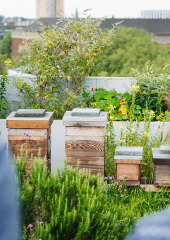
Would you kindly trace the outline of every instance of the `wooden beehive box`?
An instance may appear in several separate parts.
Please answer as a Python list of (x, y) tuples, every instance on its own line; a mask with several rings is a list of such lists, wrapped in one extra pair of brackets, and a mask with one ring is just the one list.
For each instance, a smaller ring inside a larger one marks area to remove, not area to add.
[(116, 165), (116, 179), (119, 181), (125, 181), (125, 184), (128, 186), (138, 186), (140, 185), (141, 175), (141, 168), (143, 153), (143, 148), (141, 147), (129, 147), (117, 146), (115, 150), (115, 154), (114, 158)]
[[(8, 129), (8, 141), (14, 155), (20, 154), (21, 148), (23, 145), (23, 150), (28, 152), (28, 160), (26, 168), (29, 172), (31, 169), (31, 163), (29, 160), (33, 153), (33, 157), (38, 156), (39, 150), (41, 147), (41, 158), (51, 159), (51, 126), (53, 122), (53, 112), (45, 112), (45, 110), (21, 109), (16, 112), (12, 112), (6, 119), (6, 125)], [(51, 168), (51, 161), (47, 161), (47, 164), (50, 170)]]
[(170, 147), (168, 146), (162, 146), (159, 148), (153, 148), (152, 151), (152, 157), (154, 165), (154, 185), (169, 185), (170, 183)]
[(97, 175), (98, 173), (102, 176), (104, 176), (105, 144), (105, 129), (107, 121), (107, 112), (102, 112), (98, 109), (81, 109), (77, 108), (72, 111), (67, 111), (64, 116), (63, 121), (65, 128), (65, 152), (67, 159), (67, 164), (75, 168), (76, 168), (79, 159), (79, 169), (84, 169), (89, 171), (90, 170), (92, 174)]

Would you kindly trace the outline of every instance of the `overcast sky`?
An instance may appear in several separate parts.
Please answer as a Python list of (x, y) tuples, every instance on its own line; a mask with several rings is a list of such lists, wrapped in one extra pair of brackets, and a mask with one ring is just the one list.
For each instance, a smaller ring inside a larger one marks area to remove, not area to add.
[[(92, 17), (111, 17), (113, 14), (115, 18), (136, 18), (140, 17), (140, 12), (143, 10), (170, 10), (170, 0), (65, 0), (64, 7), (64, 13), (67, 17), (74, 13), (77, 7), (79, 13), (86, 9), (92, 8), (93, 10), (89, 11)], [(0, 0), (0, 15), (5, 15), (5, 17), (9, 17), (18, 16), (28, 18), (36, 18), (36, 0)]]

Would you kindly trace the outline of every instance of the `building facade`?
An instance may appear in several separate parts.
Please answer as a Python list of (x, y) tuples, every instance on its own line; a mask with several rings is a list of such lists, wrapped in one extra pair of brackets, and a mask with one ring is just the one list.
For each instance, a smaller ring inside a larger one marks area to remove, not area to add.
[(146, 19), (170, 19), (170, 10), (144, 10), (146, 11), (141, 11), (141, 18)]
[(60, 17), (64, 17), (64, 0), (36, 0), (36, 17), (37, 19), (42, 18), (47, 18)]

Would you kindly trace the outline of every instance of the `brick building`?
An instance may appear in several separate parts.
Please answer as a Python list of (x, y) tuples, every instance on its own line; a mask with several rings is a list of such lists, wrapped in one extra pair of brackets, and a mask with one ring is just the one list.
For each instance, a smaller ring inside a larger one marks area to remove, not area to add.
[[(112, 19), (105, 19), (100, 27), (104, 29), (108, 29), (112, 28), (112, 24), (123, 21), (120, 25), (121, 26), (130, 27), (134, 27), (138, 28), (143, 29), (155, 35), (154, 40), (156, 40), (158, 44), (163, 44), (170, 45), (170, 19), (116, 19), (110, 18)], [(29, 32), (30, 30), (39, 31), (39, 29), (40, 25), (36, 22), (35, 22), (24, 29), (28, 32), (27, 35), (23, 33), (21, 35), (19, 32), (13, 31), (12, 34), (12, 55), (13, 57), (17, 57), (19, 55), (19, 51), (23, 49), (24, 48), (24, 44), (22, 44), (23, 38), (27, 37), (31, 37), (34, 35)], [(42, 18), (38, 20), (44, 24), (48, 23), (48, 26), (55, 25), (58, 20), (57, 18)]]

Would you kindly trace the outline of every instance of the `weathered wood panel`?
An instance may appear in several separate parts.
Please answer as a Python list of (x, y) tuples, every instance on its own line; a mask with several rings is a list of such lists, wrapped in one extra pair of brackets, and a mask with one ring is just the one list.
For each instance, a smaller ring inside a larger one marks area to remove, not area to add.
[(92, 141), (104, 141), (104, 137), (102, 136), (103, 137), (98, 136), (100, 137), (96, 137), (82, 136), (77, 136), (69, 135), (71, 136), (66, 135), (65, 138), (66, 142), (67, 140), (70, 141), (77, 141), (81, 140), (84, 141), (82, 140), (87, 141), (85, 140)]
[[(100, 174), (100, 176), (104, 177), (104, 168), (100, 167), (96, 168), (98, 167), (90, 166), (83, 166), (79, 167), (79, 170), (83, 170), (83, 168), (85, 173), (87, 169), (88, 172), (91, 172), (92, 175), (95, 175)], [(75, 165), (69, 165), (74, 169), (76, 169), (78, 167)]]
[(117, 159), (116, 158), (115, 163), (126, 164), (141, 164), (142, 162), (142, 160), (136, 160), (122, 159)]
[(157, 165), (162, 165), (160, 164), (166, 165), (170, 165), (170, 159), (153, 159), (153, 163)]
[(98, 121), (100, 122), (96, 121), (63, 121), (63, 125), (65, 126), (74, 127), (78, 128), (76, 127), (85, 127), (83, 126), (92, 127), (96, 127), (100, 126), (105, 127), (106, 125), (106, 121)]
[(50, 125), (49, 121), (37, 120), (7, 120), (7, 128), (11, 128), (10, 129), (14, 128), (23, 129), (23, 128), (26, 129), (47, 129), (51, 126)]
[(71, 157), (75, 157), (77, 158), (85, 156), (90, 157), (104, 157), (105, 155), (103, 150), (103, 152), (99, 152), (93, 151), (94, 152), (80, 151), (69, 151), (67, 148), (65, 154), (67, 155), (65, 156)]
[(80, 166), (85, 165), (100, 166), (104, 167), (104, 158), (102, 157), (90, 157), (84, 156), (82, 157), (67, 157), (66, 160), (67, 164), (70, 165), (74, 165), (78, 164), (78, 160), (79, 162), (79, 164)]
[(105, 135), (105, 128), (103, 127), (66, 127), (65, 130), (65, 135), (68, 136), (70, 135), (75, 136), (79, 136), (83, 137), (87, 136), (92, 137), (104, 137)]
[(130, 180), (136, 180), (140, 181), (140, 165), (138, 164), (116, 164), (116, 179), (119, 180), (124, 180), (124, 176), (125, 176), (129, 177), (127, 178), (128, 182)]
[(127, 186), (140, 186), (140, 181), (137, 180), (129, 181), (128, 180), (124, 181), (121, 180), (119, 181), (123, 183)]
[(165, 184), (170, 183), (170, 165), (156, 164), (154, 167), (154, 184)]
[(104, 150), (104, 140), (103, 142), (101, 141), (71, 141), (67, 140), (69, 141), (65, 141), (65, 145), (66, 151), (77, 151), (77, 152), (81, 151), (94, 152), (94, 151), (97, 152), (103, 152)]
[(27, 137), (23, 134), (26, 133), (27, 133), (33, 136), (43, 136), (47, 138), (47, 135), (52, 131), (49, 129), (10, 129), (10, 131), (8, 133), (9, 136), (19, 135), (25, 137), (25, 138)]

